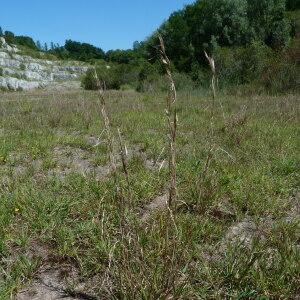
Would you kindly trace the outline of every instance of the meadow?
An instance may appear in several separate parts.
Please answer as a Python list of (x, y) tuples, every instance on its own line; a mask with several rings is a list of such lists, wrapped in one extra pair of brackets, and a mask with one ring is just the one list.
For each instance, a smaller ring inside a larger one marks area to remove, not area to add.
[[(140, 93), (133, 91), (107, 91), (104, 96), (114, 138), (113, 146), (116, 152), (117, 173), (113, 174), (109, 161), (109, 147), (102, 117), (98, 92), (68, 89), (55, 91), (39, 90), (28, 92), (0, 93), (0, 299), (39, 299), (36, 295), (64, 296), (68, 299), (295, 299), (300, 296), (299, 165), (299, 94), (266, 95), (219, 92), (214, 102), (209, 91), (180, 91), (177, 97), (177, 179), (178, 195), (176, 203), (170, 212), (164, 202), (168, 197), (169, 174), (167, 165), (168, 157), (167, 123), (165, 114), (166, 94), (162, 92)], [(126, 161), (128, 177), (124, 175), (118, 140), (118, 127), (122, 137), (122, 144), (126, 146)], [(121, 198), (115, 184), (116, 179), (122, 192)]]

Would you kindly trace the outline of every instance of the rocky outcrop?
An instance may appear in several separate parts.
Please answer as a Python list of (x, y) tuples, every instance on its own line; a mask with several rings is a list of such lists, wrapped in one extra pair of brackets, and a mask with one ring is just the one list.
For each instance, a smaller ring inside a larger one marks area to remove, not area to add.
[(8, 51), (13, 53), (17, 53), (19, 50), (18, 51), (17, 47), (9, 45), (4, 38), (5, 37), (0, 37), (0, 48), (2, 48)]
[(42, 87), (42, 83), (35, 81), (28, 81), (11, 77), (2, 77), (1, 75), (0, 80), (0, 87), (5, 88), (9, 90), (29, 90), (37, 88)]
[(0, 37), (0, 89), (15, 90), (28, 90), (37, 88), (41, 88), (56, 82), (75, 80), (79, 80), (80, 76), (87, 71), (88, 67), (87, 65), (79, 62), (71, 62), (57, 61), (59, 60), (54, 61), (43, 59), (37, 59), (26, 55), (22, 55), (22, 52), (15, 46), (7, 44), (3, 37)]

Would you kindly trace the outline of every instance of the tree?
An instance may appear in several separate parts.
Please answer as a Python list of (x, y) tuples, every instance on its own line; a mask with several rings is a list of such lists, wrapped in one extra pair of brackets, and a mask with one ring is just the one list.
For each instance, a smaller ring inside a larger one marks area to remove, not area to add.
[(9, 31), (5, 31), (4, 33), (4, 37), (6, 41), (6, 42), (11, 44), (14, 43), (15, 36), (13, 32)]
[(105, 54), (103, 50), (87, 43), (82, 43), (70, 40), (66, 40), (64, 48), (68, 51), (70, 58), (86, 61), (90, 59), (105, 59)]
[(51, 42), (51, 47), (50, 45), (51, 50), (54, 50), (55, 48), (55, 46), (53, 42)]
[(287, 0), (286, 2), (286, 6), (287, 10), (295, 10), (300, 9), (300, 0)]
[(0, 37), (4, 36), (3, 35), (3, 31), (1, 25), (0, 27)]
[(255, 41), (260, 41), (274, 48), (279, 48), (287, 44), (292, 34), (291, 22), (285, 16), (285, 1), (292, 1), (290, 0), (198, 0), (194, 3), (187, 6), (182, 10), (172, 14), (167, 21), (162, 24), (159, 29), (144, 42), (146, 53), (142, 56), (152, 61), (157, 57), (158, 44), (157, 35), (158, 32), (162, 35), (165, 42), (167, 54), (178, 70), (191, 72), (194, 66), (201, 64), (206, 66), (206, 61), (203, 53), (203, 49), (213, 53), (219, 47), (232, 47), (249, 45)]
[(31, 37), (25, 36), (15, 36), (14, 41), (15, 44), (24, 46), (28, 48), (30, 48), (34, 50), (36, 50), (38, 49), (34, 41)]
[(250, 26), (251, 40), (260, 40), (264, 42), (268, 45), (276, 48), (281, 46), (287, 44), (290, 37), (291, 31), (291, 23), (285, 17), (285, 12), (286, 0), (248, 0), (248, 6), (247, 13), (249, 21)]
[(168, 21), (163, 24), (158, 31), (162, 35), (166, 49), (168, 57), (174, 62), (176, 68), (180, 70), (189, 71), (194, 54), (194, 48), (191, 41), (190, 29), (186, 19), (184, 11), (179, 11), (172, 14), (168, 20)]
[(134, 41), (133, 45), (133, 49), (134, 51), (138, 50), (140, 46), (140, 42), (138, 41)]
[(115, 50), (109, 50), (106, 54), (106, 56), (107, 60), (118, 63), (122, 63), (127, 64), (135, 58), (135, 54), (134, 50), (129, 49), (127, 50), (122, 50), (119, 49)]
[(38, 50), (42, 50), (42, 47), (40, 42), (39, 39), (36, 43), (36, 45), (38, 49)]
[(46, 42), (44, 44), (44, 49), (43, 50), (47, 52), (48, 50), (48, 46)]
[(188, 6), (185, 13), (185, 17), (189, 26), (190, 30), (191, 41), (194, 47), (197, 51), (196, 56), (203, 52), (203, 49), (208, 48), (211, 50), (218, 45), (225, 46), (239, 45), (244, 44), (249, 41), (247, 34), (249, 27), (247, 16), (247, 0), (201, 0), (203, 1), (198, 1), (193, 5)]

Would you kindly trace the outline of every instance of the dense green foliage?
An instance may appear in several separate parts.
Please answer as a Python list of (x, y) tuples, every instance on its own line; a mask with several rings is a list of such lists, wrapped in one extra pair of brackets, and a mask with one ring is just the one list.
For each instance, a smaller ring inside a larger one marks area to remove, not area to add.
[(105, 54), (103, 50), (92, 45), (87, 43), (82, 43), (70, 40), (66, 40), (65, 45), (62, 47), (55, 47), (53, 43), (52, 44), (51, 48), (49, 51), (50, 53), (55, 55), (62, 59), (72, 59), (76, 60), (87, 61), (93, 59), (103, 59), (105, 58)]
[(173, 13), (167, 21), (163, 23), (159, 29), (146, 41), (148, 52), (148, 58), (154, 57), (155, 47), (157, 43), (156, 35), (159, 33), (163, 36), (167, 49), (168, 55), (179, 71), (190, 71), (194, 62), (203, 64), (204, 60), (203, 50), (213, 52), (219, 47), (245, 46), (250, 44), (254, 41), (260, 41), (276, 50), (288, 44), (292, 33), (291, 21), (285, 17), (285, 0), (235, 0), (203, 0), (197, 1), (193, 4), (180, 11)]
[[(292, 9), (291, 3), (283, 0), (203, 0), (187, 6), (182, 10), (173, 13), (161, 27), (142, 43), (135, 42), (132, 50), (112, 50), (106, 53), (106, 60), (110, 63), (126, 64), (128, 73), (132, 72), (139, 78), (138, 82), (126, 82), (142, 92), (156, 88), (165, 89), (163, 82), (161, 69), (158, 62), (158, 33), (163, 36), (168, 55), (174, 66), (174, 73), (186, 73), (195, 83), (188, 87), (201, 86), (206, 86), (209, 81), (209, 72), (204, 54), (204, 49), (216, 57), (217, 65), (217, 71), (219, 79), (219, 86), (256, 83), (264, 88), (279, 91), (287, 90), (296, 88), (299, 82), (297, 61), (299, 56), (297, 49), (297, 44), (291, 45), (291, 39), (298, 31), (295, 20), (286, 14), (286, 3), (288, 8)], [(131, 68), (137, 61), (141, 64), (138, 68)], [(110, 72), (119, 72), (117, 68), (112, 68)], [(152, 62), (148, 66), (145, 61)]]
[[(158, 72), (155, 66), (146, 61), (142, 60), (138, 60), (136, 61), (132, 61), (128, 64), (114, 63), (112, 62), (108, 63), (104, 61), (97, 62), (96, 67), (98, 78), (106, 83), (106, 88), (111, 89), (119, 89), (125, 86), (129, 87), (133, 89), (143, 90), (151, 88), (149, 86), (160, 79)], [(89, 89), (93, 90), (97, 88), (95, 78), (94, 69), (90, 69), (82, 80), (82, 84), (85, 89)]]
[(15, 36), (13, 32), (9, 31), (5, 31), (3, 35), (7, 42), (11, 44), (21, 45), (34, 50), (38, 50), (38, 49), (35, 43), (31, 37), (25, 36)]
[(287, 0), (286, 5), (287, 5), (287, 9), (289, 10), (293, 10), (300, 9), (300, 0)]
[(257, 85), (260, 85), (268, 90), (275, 91), (279, 91), (292, 90), (298, 87), (300, 80), (299, 67), (297, 67), (295, 55), (295, 50), (292, 46), (279, 53), (275, 52), (264, 44), (260, 42), (253, 42), (249, 47), (219, 48), (215, 54), (219, 83), (222, 86), (248, 84), (253, 83)]
[(101, 59), (105, 58), (105, 54), (103, 50), (87, 43), (81, 43), (70, 40), (65, 41), (65, 48), (68, 52), (69, 53), (69, 57), (73, 59), (83, 60), (92, 59)]

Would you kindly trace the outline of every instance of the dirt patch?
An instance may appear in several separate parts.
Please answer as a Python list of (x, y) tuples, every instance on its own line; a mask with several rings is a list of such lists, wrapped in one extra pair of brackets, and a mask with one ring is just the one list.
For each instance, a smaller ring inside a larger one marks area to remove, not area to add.
[(84, 138), (87, 144), (88, 144), (95, 147), (101, 144), (101, 139), (97, 137), (93, 136), (85, 136)]
[(17, 293), (15, 297), (16, 300), (40, 300), (69, 299), (98, 299), (93, 295), (87, 293), (86, 282), (81, 281), (78, 271), (74, 266), (67, 262), (56, 262), (57, 260), (52, 254), (51, 249), (33, 240), (26, 251), (26, 256), (31, 259), (41, 259), (41, 264), (34, 276), (33, 281), (28, 282), (27, 286)]
[(42, 268), (38, 273), (36, 277), (30, 285), (30, 286), (23, 290), (18, 293), (15, 298), (17, 300), (46, 300), (63, 299), (61, 298), (68, 299), (83, 299), (81, 298), (73, 297), (69, 297), (67, 291), (66, 293), (68, 284), (64, 276), (65, 270), (46, 268)]
[[(83, 176), (89, 176), (93, 177), (97, 180), (102, 180), (109, 176), (112, 171), (109, 163), (103, 165), (99, 165), (96, 163), (99, 159), (98, 154), (93, 151), (70, 146), (57, 146), (52, 151), (52, 156), (49, 162), (45, 161), (41, 158), (37, 159), (33, 159), (24, 153), (11, 153), (8, 158), (5, 164), (0, 165), (0, 172), (3, 173), (3, 180), (1, 180), (1, 184), (7, 184), (10, 178), (18, 178), (26, 175), (29, 171), (34, 174), (34, 179), (40, 179), (55, 176), (62, 180), (71, 173), (81, 174)], [(126, 158), (128, 162), (135, 157), (139, 157), (143, 161), (144, 167), (154, 172), (167, 168), (167, 162), (164, 160), (158, 160), (148, 159), (146, 153), (142, 152), (142, 146), (138, 145), (127, 149), (127, 154)], [(95, 148), (103, 142), (98, 137), (92, 136), (84, 136), (86, 143)], [(118, 168), (122, 166), (121, 157), (118, 152), (116, 155), (116, 164)], [(74, 132), (73, 135), (81, 135), (78, 132)], [(63, 132), (57, 132), (62, 135), (66, 134)], [(47, 166), (48, 162), (51, 165)]]
[(156, 161), (149, 159), (145, 158), (147, 159), (142, 160), (144, 161), (144, 166), (148, 169), (152, 171), (159, 171), (167, 168), (167, 161), (165, 160), (161, 161)]
[(15, 300), (54, 300), (58, 299), (75, 300), (80, 300), (84, 299), (89, 300), (96, 300), (99, 298), (94, 295), (90, 294), (85, 291), (85, 283), (79, 283), (78, 277), (79, 278), (78, 274), (75, 269), (69, 268), (63, 267), (65, 268), (59, 267), (55, 268), (51, 267), (42, 267), (38, 272), (35, 278), (30, 285), (19, 292), (15, 295)]
[(57, 167), (48, 170), (48, 175), (52, 176), (56, 176), (62, 179), (71, 173), (78, 173), (84, 176), (94, 175), (97, 181), (104, 178), (104, 177), (108, 176), (111, 171), (110, 166), (107, 165), (103, 166), (95, 166), (93, 162), (95, 158), (95, 154), (91, 152), (78, 148), (68, 147), (57, 147), (53, 149), (53, 159)]
[(259, 233), (258, 228), (254, 222), (246, 219), (247, 220), (237, 223), (230, 227), (224, 238), (224, 244), (234, 244), (244, 246), (248, 248), (250, 248), (252, 244), (255, 237), (258, 237)]
[(220, 199), (215, 203), (213, 205), (210, 209), (208, 213), (218, 219), (222, 219), (222, 220), (226, 219), (230, 220), (231, 219), (235, 219), (236, 215), (236, 213), (233, 206), (231, 204), (228, 198), (224, 198)]
[(152, 213), (159, 211), (163, 211), (167, 209), (168, 205), (168, 203), (169, 193), (167, 192), (154, 198), (150, 203), (145, 206), (142, 212), (141, 216), (141, 220), (144, 222), (145, 222), (150, 219)]

